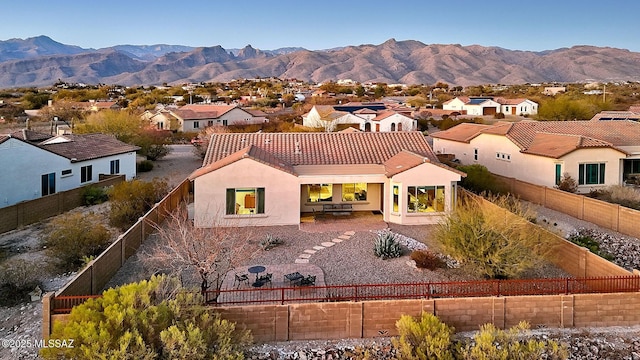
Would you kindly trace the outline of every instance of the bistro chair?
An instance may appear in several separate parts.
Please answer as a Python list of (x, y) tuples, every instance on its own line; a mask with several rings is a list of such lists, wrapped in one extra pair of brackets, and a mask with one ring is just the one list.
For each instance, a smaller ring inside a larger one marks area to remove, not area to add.
[(263, 283), (264, 284), (268, 283), (271, 284), (272, 284), (272, 273), (268, 273), (265, 275), (263, 275), (258, 278), (258, 281)]
[(305, 286), (309, 285), (311, 286), (315, 285), (316, 277), (315, 275), (309, 275), (306, 277), (301, 279), (300, 282), (300, 286)]
[(239, 274), (237, 273), (236, 272), (234, 281), (233, 286), (238, 286), (235, 288), (239, 288), (239, 287), (242, 282), (246, 282), (248, 285), (248, 282), (249, 278), (247, 274)]

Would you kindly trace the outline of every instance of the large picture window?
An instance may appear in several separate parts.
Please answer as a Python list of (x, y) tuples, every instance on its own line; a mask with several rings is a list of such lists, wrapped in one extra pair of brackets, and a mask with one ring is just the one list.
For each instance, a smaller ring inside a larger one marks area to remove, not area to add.
[(411, 213), (432, 212), (444, 212), (444, 201), (445, 197), (444, 192), (444, 186), (409, 186), (407, 189), (407, 212)]
[(311, 184), (307, 185), (308, 189), (308, 202), (332, 202), (332, 184)]
[(264, 214), (265, 208), (265, 188), (231, 188), (226, 190), (226, 215), (241, 215)]
[(342, 201), (346, 202), (353, 201), (367, 201), (367, 183), (346, 183), (342, 185)]
[(579, 168), (578, 185), (596, 185), (605, 183), (605, 163), (595, 163), (593, 164), (579, 164)]

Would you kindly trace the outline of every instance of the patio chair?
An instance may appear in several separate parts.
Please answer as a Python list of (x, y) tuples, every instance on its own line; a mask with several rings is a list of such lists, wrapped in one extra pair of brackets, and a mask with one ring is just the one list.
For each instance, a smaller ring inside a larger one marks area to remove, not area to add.
[(268, 283), (271, 284), (272, 278), (273, 273), (268, 273), (265, 275), (263, 275), (258, 278), (258, 281), (262, 282), (264, 284)]
[(236, 273), (235, 276), (233, 286), (236, 286), (237, 283), (237, 288), (239, 287), (242, 282), (246, 282), (248, 285), (248, 282), (249, 278), (247, 274), (240, 274)]
[(306, 277), (301, 279), (300, 282), (300, 286), (304, 286), (311, 285), (311, 286), (315, 285), (316, 277), (315, 275), (309, 275)]

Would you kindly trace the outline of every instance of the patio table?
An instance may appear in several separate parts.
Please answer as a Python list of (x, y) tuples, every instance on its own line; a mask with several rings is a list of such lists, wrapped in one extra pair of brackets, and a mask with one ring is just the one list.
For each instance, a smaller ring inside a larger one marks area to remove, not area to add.
[(252, 286), (257, 287), (261, 287), (264, 283), (261, 281), (259, 281), (258, 275), (266, 270), (267, 269), (263, 266), (251, 266), (253, 267), (249, 267), (247, 271), (252, 274), (256, 274), (256, 278), (254, 284), (253, 282)]
[(284, 275), (284, 276), (290, 283), (294, 283), (294, 282), (299, 280), (303, 278), (303, 275), (298, 272), (293, 272), (295, 273), (292, 273)]

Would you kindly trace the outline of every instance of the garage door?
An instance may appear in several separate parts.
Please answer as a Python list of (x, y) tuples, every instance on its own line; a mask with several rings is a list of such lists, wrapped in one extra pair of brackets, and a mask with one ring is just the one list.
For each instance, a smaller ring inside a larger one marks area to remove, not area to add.
[(483, 109), (483, 115), (495, 115), (496, 113), (496, 108), (494, 107), (486, 107), (484, 108)]

